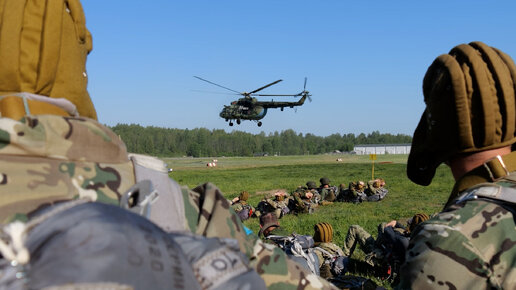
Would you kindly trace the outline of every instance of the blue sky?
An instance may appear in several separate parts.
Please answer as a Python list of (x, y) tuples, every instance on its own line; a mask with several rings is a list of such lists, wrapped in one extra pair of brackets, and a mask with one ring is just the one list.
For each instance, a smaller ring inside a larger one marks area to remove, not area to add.
[[(202, 127), (210, 129), (240, 130), (252, 133), (282, 131), (287, 129), (324, 136), (336, 133), (368, 133), (377, 130), (383, 133), (412, 134), (424, 108), (421, 86), (426, 69), (437, 56), (447, 52), (455, 45), (479, 40), (496, 47), (516, 58), (515, 15), (516, 1), (439, 1), (347, 1), (343, 0), (293, 1), (289, 0), (233, 1), (174, 1), (166, 0), (144, 1), (110, 1), (86, 0), (82, 2), (86, 15), (87, 25), (93, 36), (93, 50), (88, 59), (89, 91), (96, 106), (100, 122), (109, 125), (120, 123), (186, 129)], [(289, 94), (301, 92), (305, 76), (313, 101), (297, 109), (269, 110), (260, 128), (253, 122), (247, 121), (231, 127), (218, 116), (221, 109), (237, 97), (222, 89), (196, 79), (195, 75), (238, 91), (251, 91), (278, 79), (283, 81), (260, 92), (266, 94)]]

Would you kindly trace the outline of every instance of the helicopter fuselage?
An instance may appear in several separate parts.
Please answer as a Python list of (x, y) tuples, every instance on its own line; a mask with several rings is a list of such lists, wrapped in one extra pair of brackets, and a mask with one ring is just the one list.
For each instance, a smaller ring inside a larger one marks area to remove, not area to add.
[(250, 106), (233, 104), (228, 106), (224, 106), (224, 107), (220, 113), (220, 117), (229, 120), (259, 120), (265, 117), (268, 109), (258, 105)]

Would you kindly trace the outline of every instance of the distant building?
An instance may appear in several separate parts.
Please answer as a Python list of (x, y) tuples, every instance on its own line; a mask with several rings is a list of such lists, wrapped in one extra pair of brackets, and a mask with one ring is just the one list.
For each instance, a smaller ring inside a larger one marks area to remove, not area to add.
[(411, 148), (411, 144), (369, 144), (365, 145), (355, 145), (353, 150), (357, 155), (380, 154), (409, 154)]

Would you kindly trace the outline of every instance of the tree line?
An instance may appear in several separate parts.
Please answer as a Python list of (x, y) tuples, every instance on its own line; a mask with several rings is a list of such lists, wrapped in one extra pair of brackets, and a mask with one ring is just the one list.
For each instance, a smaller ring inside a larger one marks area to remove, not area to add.
[(353, 150), (355, 144), (403, 144), (411, 142), (411, 136), (400, 134), (394, 135), (377, 131), (367, 134), (362, 133), (358, 135), (352, 133), (346, 134), (334, 134), (324, 137), (317, 136), (309, 133), (304, 135), (291, 129), (280, 132), (253, 134), (240, 131), (227, 132), (221, 129), (209, 130), (205, 128), (187, 129), (164, 128), (151, 126), (144, 127), (136, 124), (117, 124), (116, 126), (110, 127), (125, 143), (129, 152), (165, 157), (178, 157), (182, 156), (203, 157), (230, 156), (253, 156), (265, 154), (293, 155), (320, 154), (336, 151), (348, 152)]

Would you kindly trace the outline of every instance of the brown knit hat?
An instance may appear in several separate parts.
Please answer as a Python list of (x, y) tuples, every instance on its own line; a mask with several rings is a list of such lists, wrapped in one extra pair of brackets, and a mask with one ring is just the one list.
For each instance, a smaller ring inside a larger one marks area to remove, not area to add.
[(269, 228), (274, 226), (275, 227), (279, 227), (279, 223), (277, 218), (275, 214), (271, 212), (270, 212), (260, 216), (260, 227), (259, 236), (263, 235), (264, 231), (265, 231)]
[(332, 242), (333, 234), (333, 230), (332, 226), (328, 223), (324, 222), (320, 223), (319, 223), (314, 226), (314, 239), (315, 243), (327, 243)]
[(239, 200), (243, 201), (247, 201), (249, 197), (249, 193), (246, 191), (242, 191), (239, 196)]
[(427, 185), (431, 183), (437, 167), (458, 153), (471, 153), (504, 147), (516, 143), (515, 132), (516, 120), (515, 101), (516, 67), (513, 60), (509, 56), (497, 49), (480, 42), (472, 42), (468, 44), (462, 44), (455, 47), (447, 54), (439, 56), (428, 69), (423, 81), (423, 91), (426, 108), (413, 135), (412, 146), (407, 165), (407, 175), (414, 182), (421, 185)]

